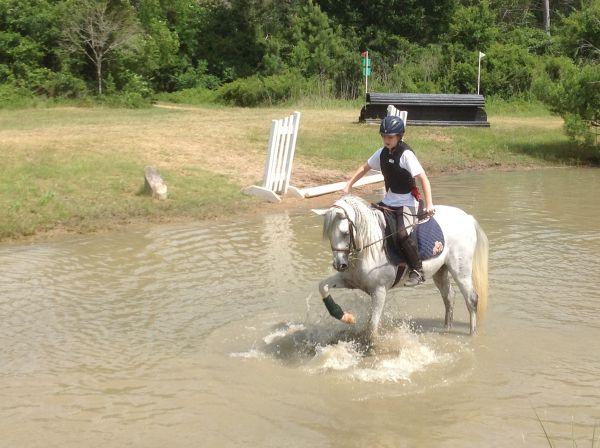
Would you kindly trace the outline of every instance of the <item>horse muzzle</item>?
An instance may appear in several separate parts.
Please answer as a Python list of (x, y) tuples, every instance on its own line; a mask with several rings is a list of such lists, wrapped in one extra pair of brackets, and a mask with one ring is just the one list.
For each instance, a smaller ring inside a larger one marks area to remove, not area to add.
[(333, 266), (335, 270), (339, 272), (343, 272), (347, 270), (349, 266), (349, 264), (348, 260), (346, 256), (335, 256), (333, 260)]

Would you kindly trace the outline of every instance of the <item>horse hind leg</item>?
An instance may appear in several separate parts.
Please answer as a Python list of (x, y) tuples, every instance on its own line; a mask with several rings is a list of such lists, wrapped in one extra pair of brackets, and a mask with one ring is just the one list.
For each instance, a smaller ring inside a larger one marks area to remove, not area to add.
[(472, 335), (476, 333), (477, 327), (477, 314), (478, 296), (474, 289), (470, 273), (467, 275), (453, 275), (454, 279), (458, 285), (465, 299), (465, 301), (470, 317), (470, 334)]
[(450, 281), (450, 274), (447, 267), (444, 264), (432, 277), (434, 282), (441, 294), (445, 307), (445, 329), (448, 330), (452, 328), (453, 321), (454, 299), (455, 293)]

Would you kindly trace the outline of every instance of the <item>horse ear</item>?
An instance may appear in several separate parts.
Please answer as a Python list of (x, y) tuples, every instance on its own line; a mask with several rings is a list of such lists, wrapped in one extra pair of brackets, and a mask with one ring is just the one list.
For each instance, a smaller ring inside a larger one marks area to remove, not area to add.
[(312, 212), (320, 216), (324, 216), (329, 210), (330, 209), (311, 209)]

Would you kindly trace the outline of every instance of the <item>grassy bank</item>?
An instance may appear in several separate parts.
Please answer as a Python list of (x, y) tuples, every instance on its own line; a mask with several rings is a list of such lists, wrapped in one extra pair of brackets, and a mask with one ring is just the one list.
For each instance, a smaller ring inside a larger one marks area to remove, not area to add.
[[(540, 104), (494, 102), (488, 105), (487, 110), (491, 128), (441, 127), (408, 127), (405, 139), (415, 150), (423, 164), (430, 173), (501, 166), (507, 168), (560, 165), (599, 164), (600, 154), (597, 150), (582, 148), (570, 142), (563, 132), (561, 118), (552, 115)], [(377, 126), (351, 123), (352, 113), (344, 113), (344, 120), (339, 123), (331, 122), (331, 126), (320, 133), (304, 133), (301, 146), (298, 151), (300, 156), (330, 166), (337, 165), (346, 170), (356, 167), (380, 144)]]
[[(293, 178), (295, 185), (310, 185), (343, 179), (380, 144), (376, 126), (357, 124), (358, 109), (350, 107), (325, 108), (319, 104), (298, 104), (285, 108), (243, 109), (239, 108), (170, 106), (138, 110), (63, 107), (10, 110), (0, 110), (0, 208), (0, 239), (13, 238), (59, 228), (71, 231), (92, 231), (134, 221), (161, 221), (183, 218), (202, 219), (247, 210), (258, 203), (240, 193), (240, 187), (260, 182), (271, 119), (282, 117), (295, 109), (303, 112)], [(562, 121), (538, 106), (510, 108), (508, 104), (490, 104), (488, 111), (492, 128), (485, 129), (410, 127), (406, 139), (416, 150), (422, 162), (431, 173), (485, 167), (526, 167), (565, 164), (598, 163), (598, 153), (583, 150), (570, 143), (562, 132)], [(143, 193), (143, 170), (146, 165), (156, 166), (169, 185), (169, 200), (159, 203)]]

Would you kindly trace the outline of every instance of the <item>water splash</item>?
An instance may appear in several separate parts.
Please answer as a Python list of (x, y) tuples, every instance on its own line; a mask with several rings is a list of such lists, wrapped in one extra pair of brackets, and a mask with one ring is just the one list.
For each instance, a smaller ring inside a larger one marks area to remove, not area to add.
[(353, 381), (382, 383), (391, 382), (412, 382), (414, 373), (425, 371), (434, 364), (451, 364), (454, 358), (429, 335), (416, 332), (411, 328), (409, 322), (388, 330), (374, 341), (367, 342), (357, 334), (340, 331), (332, 333), (331, 328), (316, 324), (284, 322), (271, 327), (265, 336), (259, 337), (248, 351), (230, 353), (231, 357), (250, 359), (277, 359), (289, 366), (297, 367), (312, 375), (336, 374)]
[(361, 352), (357, 343), (352, 341), (340, 341), (334, 344), (323, 346), (317, 346), (315, 355), (306, 368), (309, 373), (320, 373), (328, 371), (340, 371), (349, 369), (359, 364), (363, 355)]
[(259, 350), (255, 348), (253, 348), (245, 352), (233, 352), (228, 355), (233, 358), (256, 359), (262, 359), (266, 358), (266, 354)]
[(284, 337), (289, 336), (301, 330), (305, 330), (305, 325), (301, 324), (286, 323), (285, 325), (277, 329), (271, 333), (262, 338), (265, 344), (272, 344), (276, 340)]
[(393, 330), (375, 341), (374, 347), (368, 348), (355, 341), (341, 341), (321, 347), (317, 347), (316, 353), (306, 369), (309, 373), (344, 372), (349, 379), (365, 382), (411, 382), (411, 376), (426, 369), (429, 365), (451, 362), (452, 358), (449, 354), (439, 353), (425, 340), (423, 336), (412, 332), (407, 324)]

